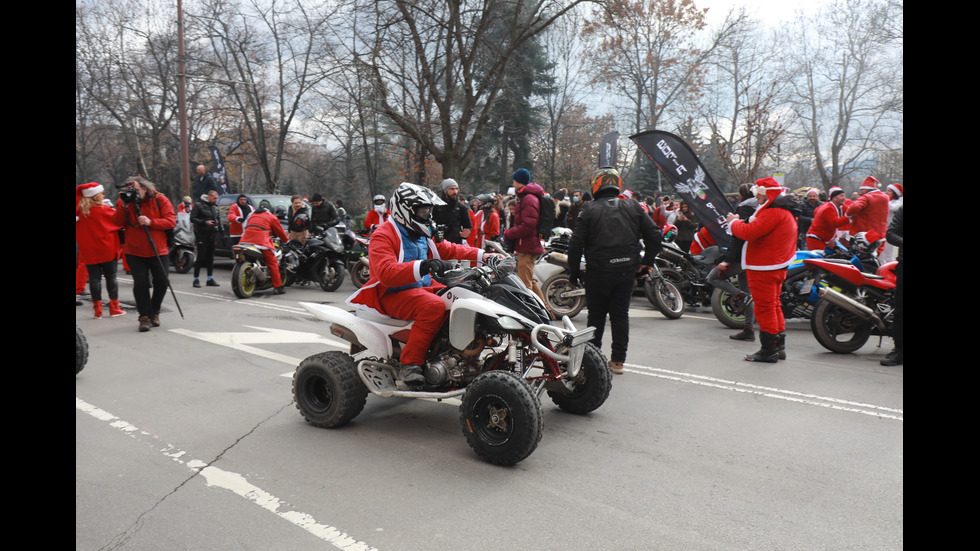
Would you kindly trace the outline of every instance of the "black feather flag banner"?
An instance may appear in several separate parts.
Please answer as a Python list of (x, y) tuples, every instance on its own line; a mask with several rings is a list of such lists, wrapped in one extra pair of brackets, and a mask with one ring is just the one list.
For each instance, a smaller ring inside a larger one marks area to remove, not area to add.
[(731, 238), (727, 231), (726, 215), (734, 210), (724, 194), (708, 173), (691, 147), (682, 138), (667, 132), (656, 130), (650, 130), (629, 137), (647, 157), (651, 160), (682, 199), (687, 203), (718, 245), (727, 246)]

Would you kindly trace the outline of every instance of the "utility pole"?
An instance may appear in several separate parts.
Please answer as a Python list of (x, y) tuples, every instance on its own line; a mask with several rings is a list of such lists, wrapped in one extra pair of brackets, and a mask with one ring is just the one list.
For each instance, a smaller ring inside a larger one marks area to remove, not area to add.
[(180, 169), (181, 187), (184, 195), (191, 196), (191, 187), (189, 165), (189, 153), (187, 119), (186, 98), (186, 78), (182, 0), (177, 0), (177, 18), (178, 52), (177, 66), (178, 78), (178, 104), (180, 151)]

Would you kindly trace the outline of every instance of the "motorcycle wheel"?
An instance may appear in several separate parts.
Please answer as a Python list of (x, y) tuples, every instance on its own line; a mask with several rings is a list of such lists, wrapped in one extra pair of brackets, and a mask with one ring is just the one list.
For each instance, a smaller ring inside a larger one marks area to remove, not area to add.
[(189, 272), (193, 266), (195, 261), (195, 255), (188, 251), (182, 251), (178, 253), (174, 266), (176, 273), (184, 274)]
[(599, 350), (592, 343), (586, 343), (581, 368), (575, 378), (567, 381), (569, 387), (568, 391), (558, 391), (550, 390), (546, 393), (558, 407), (564, 411), (576, 414), (586, 414), (600, 407), (608, 397), (611, 391), (613, 374), (609, 364)]
[(83, 370), (88, 361), (89, 351), (87, 340), (79, 326), (76, 324), (76, 375)]
[(256, 289), (256, 283), (252, 273), (254, 266), (249, 262), (238, 262), (233, 269), (232, 274), (232, 288), (235, 295), (239, 298), (245, 299), (251, 297), (254, 293)]
[(826, 300), (821, 300), (816, 306), (811, 317), (811, 329), (817, 341), (825, 348), (833, 352), (844, 354), (854, 352), (866, 344), (870, 337), (872, 329), (872, 322), (862, 320), (853, 314)]
[(460, 421), (464, 435), (469, 445), (481, 458), (490, 463), (500, 465), (513, 465), (528, 457), (536, 448), (542, 436), (542, 414), (539, 400), (526, 381), (514, 373), (506, 371), (489, 371), (476, 378), (467, 388), (460, 407)]
[(713, 313), (718, 320), (724, 325), (730, 328), (736, 329), (740, 329), (744, 328), (746, 318), (744, 314), (735, 314), (741, 306), (740, 300), (728, 292), (715, 287), (711, 297), (711, 304)]
[(650, 303), (668, 319), (679, 319), (683, 314), (685, 305), (683, 296), (675, 283), (665, 278), (658, 278), (654, 279), (648, 278), (644, 286), (644, 293)]
[(365, 404), (368, 391), (359, 376), (352, 357), (340, 351), (329, 351), (308, 357), (299, 364), (293, 378), (293, 393), (297, 408), (306, 421), (320, 428), (333, 428), (341, 426), (349, 422), (361, 412)]
[(585, 306), (585, 296), (581, 295), (572, 297), (562, 298), (561, 293), (568, 291), (575, 290), (580, 288), (571, 284), (567, 272), (562, 271), (555, 274), (548, 278), (541, 286), (541, 290), (547, 301), (549, 307), (559, 320), (564, 314), (571, 318), (579, 314)]
[(341, 285), (346, 275), (345, 270), (342, 263), (338, 262), (331, 262), (324, 261), (321, 265), (317, 267), (316, 271), (318, 283), (322, 290), (326, 292), (331, 292), (337, 290)]
[(355, 267), (351, 271), (351, 279), (355, 288), (360, 288), (370, 279), (370, 271), (369, 266), (361, 262), (357, 262)]

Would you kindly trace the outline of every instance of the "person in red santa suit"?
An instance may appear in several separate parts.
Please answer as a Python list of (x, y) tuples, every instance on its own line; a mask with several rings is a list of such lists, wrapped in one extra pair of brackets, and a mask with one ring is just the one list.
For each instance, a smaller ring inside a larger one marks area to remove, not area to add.
[(261, 249), (266, 264), (269, 270), (275, 294), (284, 294), (283, 284), (278, 261), (275, 255), (275, 246), (271, 238), (274, 234), (284, 245), (289, 239), (277, 216), (264, 207), (255, 210), (246, 220), (244, 229), (239, 243), (250, 243)]
[(370, 280), (346, 299), (348, 304), (393, 318), (414, 321), (409, 337), (400, 353), (401, 366), (397, 379), (406, 385), (419, 385), (425, 382), (422, 370), (427, 351), (444, 322), (447, 311), (442, 299), (433, 292), (445, 286), (432, 280), (428, 274), (443, 272), (451, 267), (448, 259), (483, 261), (485, 256), (492, 256), (476, 248), (443, 240), (437, 244), (433, 238), (435, 223), (432, 217), (433, 206), (446, 204), (435, 193), (424, 187), (409, 183), (402, 183), (395, 190), (389, 202), (390, 218), (376, 229), (371, 238), (369, 248)]
[(851, 220), (846, 216), (847, 211), (845, 207), (846, 195), (841, 188), (832, 188), (830, 195), (830, 200), (820, 205), (814, 212), (811, 224), (806, 235), (806, 241), (807, 249), (813, 251), (822, 251), (833, 246), (836, 241), (838, 232), (849, 224)]
[(367, 214), (365, 218), (364, 225), (365, 229), (372, 232), (380, 225), (386, 221), (391, 214), (386, 206), (386, 199), (384, 195), (379, 194), (374, 196), (373, 201), (374, 206)]
[(696, 255), (702, 253), (707, 248), (716, 244), (707, 227), (701, 227), (694, 235), (694, 237), (689, 249), (690, 254)]
[(104, 277), (109, 298), (110, 317), (118, 317), (127, 313), (119, 305), (117, 274), (117, 266), (120, 253), (119, 233), (120, 227), (112, 219), (115, 210), (105, 198), (103, 186), (95, 182), (90, 182), (76, 187), (76, 239), (79, 262), (86, 266), (95, 319), (101, 319), (103, 314), (102, 289), (101, 282)]
[(479, 208), (472, 216), (472, 226), (473, 230), (467, 238), (468, 245), (481, 249), (485, 247), (487, 240), (491, 240), (500, 234), (500, 218), (495, 208), (495, 200), (493, 196), (489, 194), (483, 194), (476, 197), (479, 202)]
[[(855, 235), (861, 232), (873, 231), (877, 234), (884, 236), (887, 231), (887, 223), (889, 211), (889, 197), (878, 188), (879, 181), (872, 176), (868, 176), (858, 189), (859, 197), (847, 208), (847, 216), (851, 219), (850, 235)], [(881, 253), (884, 247), (883, 243), (877, 252)]]
[(232, 239), (232, 244), (238, 244), (244, 231), (244, 223), (256, 208), (249, 203), (248, 197), (244, 194), (240, 194), (234, 203), (229, 207), (227, 219), (229, 223), (229, 235)]
[(780, 299), (781, 286), (786, 276), (786, 268), (795, 258), (797, 240), (798, 236), (796, 219), (800, 210), (798, 199), (795, 195), (785, 193), (785, 189), (774, 178), (768, 177), (756, 181), (752, 191), (762, 206), (746, 221), (741, 221), (735, 213), (728, 214), (727, 219), (732, 235), (746, 241), (741, 252), (743, 268), (747, 274), (749, 288), (755, 304), (755, 317), (760, 329), (761, 349), (754, 354), (745, 356), (745, 360), (772, 363), (785, 358), (785, 324)]

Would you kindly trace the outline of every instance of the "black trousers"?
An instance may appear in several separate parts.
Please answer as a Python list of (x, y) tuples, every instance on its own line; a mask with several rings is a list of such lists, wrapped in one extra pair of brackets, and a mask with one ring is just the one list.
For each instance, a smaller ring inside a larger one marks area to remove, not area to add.
[(159, 312), (166, 294), (169, 282), (168, 277), (168, 259), (167, 255), (156, 257), (141, 257), (130, 255), (125, 255), (134, 282), (133, 291), (139, 316), (152, 316), (154, 312)]
[(588, 309), (587, 324), (596, 328), (593, 344), (600, 348), (608, 315), (611, 328), (612, 346), (610, 362), (625, 362), (629, 339), (629, 309), (636, 278), (636, 266), (630, 269), (618, 272), (585, 271), (584, 280), (586, 292), (586, 304)]
[(194, 270), (194, 277), (198, 279), (202, 267), (206, 269), (206, 272), (209, 277), (213, 275), (214, 256), (216, 241), (216, 231), (200, 232), (195, 234), (196, 240), (197, 255)]
[(106, 281), (106, 287), (110, 300), (118, 300), (117, 259), (99, 264), (89, 264), (85, 266), (88, 273), (88, 280), (91, 297), (93, 302), (101, 302), (102, 298), (102, 285), (101, 283), (103, 276)]
[(904, 285), (904, 274), (903, 261), (899, 261), (895, 270), (896, 277), (895, 300), (895, 306), (893, 322), (893, 338), (896, 351), (900, 353), (904, 352), (904, 299), (903, 295)]

